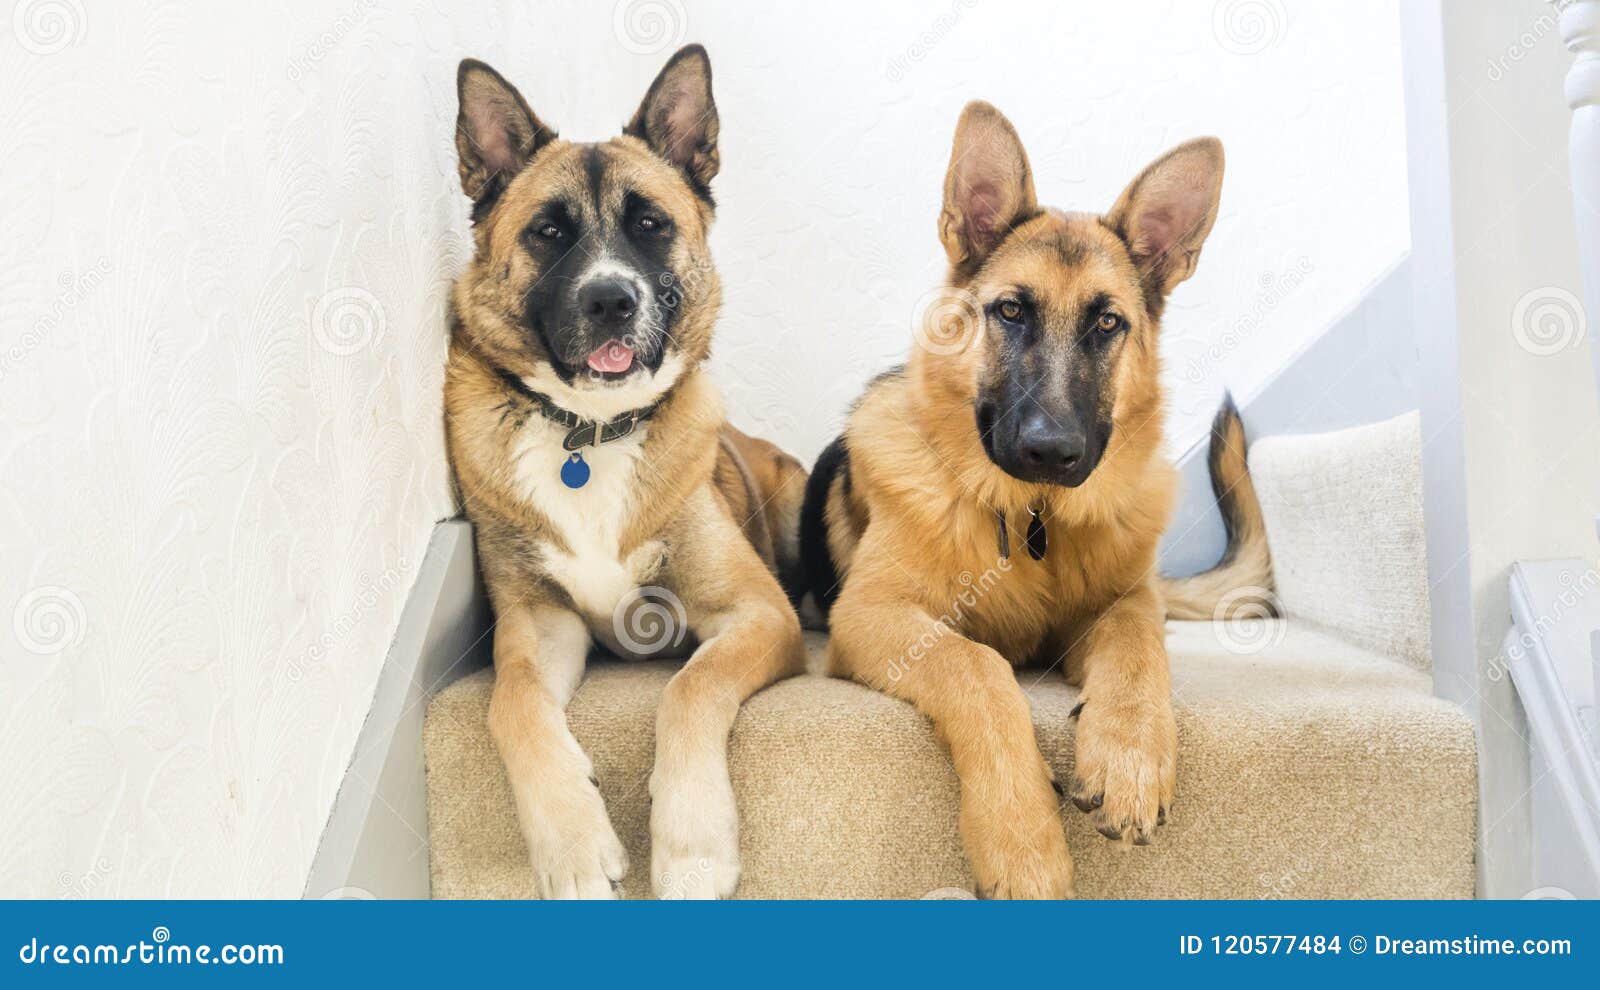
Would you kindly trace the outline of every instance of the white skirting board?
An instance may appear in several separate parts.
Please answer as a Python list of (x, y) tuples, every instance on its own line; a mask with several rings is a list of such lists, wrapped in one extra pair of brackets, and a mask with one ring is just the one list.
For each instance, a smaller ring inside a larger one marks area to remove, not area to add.
[(430, 897), (422, 723), (429, 699), (450, 682), (491, 662), (492, 618), (476, 567), (471, 526), (465, 520), (447, 520), (437, 524), (403, 612), (354, 753), (323, 834), (304, 892), (306, 898), (358, 898), (413, 899)]
[(1510, 577), (1513, 624), (1502, 650), (1530, 729), (1533, 890), (1585, 898), (1600, 898), (1600, 751), (1582, 716), (1593, 709), (1597, 699), (1589, 696), (1592, 658), (1589, 651), (1592, 632), (1600, 625), (1600, 591), (1593, 569), (1580, 559), (1520, 562), (1514, 566)]

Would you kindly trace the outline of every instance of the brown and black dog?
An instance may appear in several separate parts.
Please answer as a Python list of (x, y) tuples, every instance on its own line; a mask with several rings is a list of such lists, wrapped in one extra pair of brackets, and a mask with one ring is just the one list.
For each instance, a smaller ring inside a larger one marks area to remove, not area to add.
[(582, 677), (592, 643), (626, 657), (692, 654), (665, 689), (658, 712), (651, 791), (651, 881), (666, 896), (728, 896), (739, 876), (736, 811), (726, 763), (727, 737), (743, 698), (804, 665), (799, 621), (775, 574), (794, 571), (805, 473), (793, 458), (726, 425), (718, 393), (703, 369), (722, 295), (706, 242), (714, 211), (709, 186), (719, 167), (718, 120), (706, 52), (692, 45), (669, 60), (620, 137), (594, 145), (564, 142), (533, 113), (517, 90), (487, 65), (469, 60), (460, 64), (457, 146), (462, 187), (473, 201), (475, 256), (456, 284), (445, 402), (450, 457), (496, 618), (490, 730), (505, 764), (539, 893), (548, 897), (610, 897), (628, 866), (586, 756), (568, 729), (563, 710)]
[(1193, 140), (1168, 152), (1138, 175), (1106, 215), (1064, 213), (1038, 205), (1026, 152), (1010, 122), (990, 105), (975, 101), (961, 114), (948, 171), (938, 232), (950, 262), (947, 284), (905, 366), (874, 381), (812, 473), (802, 518), (802, 552), (816, 602), (830, 610), (829, 670), (908, 700), (929, 717), (950, 751), (961, 788), (960, 827), (980, 894), (999, 897), (1070, 896), (1073, 874), (1051, 772), (1042, 757), (1013, 665), (1063, 666), (1068, 680), (1081, 686), (1072, 799), (1107, 837), (1142, 844), (1164, 820), (1176, 788), (1176, 735), (1164, 638), (1164, 617), (1210, 617), (1225, 593), (1271, 583), (1264, 533), (1244, 463), (1242, 429), (1230, 405), (1218, 418), (1212, 445), (1213, 479), (1230, 533), (1229, 555), (1211, 573), (1175, 583), (1156, 573), (1158, 541), (1175, 502), (1176, 474), (1162, 454), (1164, 400), (1159, 381), (1159, 323), (1168, 293), (1191, 274), (1216, 216), (1223, 173), (1223, 149), (1216, 139)]

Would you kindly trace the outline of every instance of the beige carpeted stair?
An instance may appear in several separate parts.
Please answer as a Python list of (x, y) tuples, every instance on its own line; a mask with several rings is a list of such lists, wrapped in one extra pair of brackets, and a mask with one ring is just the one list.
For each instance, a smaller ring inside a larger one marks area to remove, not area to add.
[[(1433, 697), (1426, 667), (1426, 582), (1412, 492), (1394, 481), (1415, 458), (1416, 433), (1413, 419), (1359, 437), (1361, 452), (1387, 476), (1382, 484), (1363, 483), (1348, 470), (1349, 447), (1320, 438), (1278, 438), (1251, 451), (1273, 548), (1353, 546), (1323, 579), (1350, 596), (1390, 588), (1411, 606), (1356, 634), (1340, 624), (1363, 621), (1336, 602), (1298, 611), (1317, 563), (1289, 559), (1289, 619), (1250, 624), (1174, 623), (1168, 627), (1180, 743), (1178, 800), (1152, 846), (1128, 849), (1101, 838), (1069, 801), (1062, 808), (1081, 896), (1252, 898), (1471, 897), (1475, 888), (1476, 756), (1472, 728), (1459, 709)], [(926, 721), (908, 705), (851, 683), (807, 675), (772, 686), (746, 704), (731, 735), (730, 763), (741, 819), (742, 897), (918, 897), (971, 884), (956, 830), (957, 786), (949, 761)], [(435, 898), (530, 897), (531, 879), (505, 776), (486, 727), (492, 672), (485, 670), (446, 687), (432, 702), (425, 725), (432, 888)], [(634, 865), (623, 893), (648, 897), (648, 787), (657, 697), (675, 665), (596, 661), (568, 710), (572, 730), (593, 759), (609, 811)], [(1074, 694), (1057, 672), (1023, 673), (1039, 743), (1060, 780), (1071, 778)], [(1353, 518), (1333, 489), (1342, 485), (1351, 497), (1374, 500)], [(1392, 659), (1356, 642), (1397, 643)], [(1384, 534), (1361, 534), (1362, 525), (1384, 525)]]
[[(1082, 897), (1467, 897), (1474, 891), (1475, 752), (1472, 731), (1458, 709), (1431, 696), (1427, 676), (1308, 628), (1277, 624), (1261, 626), (1268, 647), (1255, 655), (1229, 653), (1208, 623), (1173, 623), (1170, 634), (1180, 742), (1179, 796), (1169, 822), (1149, 847), (1122, 849), (1099, 836), (1069, 802), (1063, 810)], [(927, 722), (908, 705), (852, 683), (805, 675), (754, 696), (738, 718), (730, 745), (730, 762), (741, 819), (744, 897), (916, 897), (971, 883), (956, 832), (957, 787), (953, 773)], [(531, 879), (505, 776), (485, 724), (493, 672), (484, 671), (455, 683), (435, 697), (425, 726), (433, 896), (443, 898), (531, 897)], [(569, 709), (571, 729), (592, 757), (613, 822), (635, 866), (623, 888), (628, 897), (648, 896), (648, 788), (656, 700), (674, 665), (596, 662)], [(1054, 673), (1029, 687), (1039, 742), (1060, 780), (1071, 775), (1074, 692)]]

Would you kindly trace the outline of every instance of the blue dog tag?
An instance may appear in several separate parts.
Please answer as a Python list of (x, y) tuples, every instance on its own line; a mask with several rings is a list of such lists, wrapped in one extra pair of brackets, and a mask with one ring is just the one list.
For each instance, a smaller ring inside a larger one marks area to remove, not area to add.
[(577, 489), (582, 487), (589, 481), (591, 469), (584, 460), (581, 452), (574, 452), (562, 466), (560, 472), (561, 481), (570, 489)]

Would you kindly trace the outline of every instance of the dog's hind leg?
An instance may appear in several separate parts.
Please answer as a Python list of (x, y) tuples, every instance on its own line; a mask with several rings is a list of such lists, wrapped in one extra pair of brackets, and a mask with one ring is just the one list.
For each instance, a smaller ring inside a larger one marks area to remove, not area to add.
[(491, 734), (506, 766), (520, 824), (528, 847), (538, 895), (545, 898), (610, 898), (627, 870), (627, 857), (607, 815), (590, 760), (567, 728), (564, 709), (581, 678), (590, 639), (582, 620), (574, 613), (551, 607), (532, 608), (518, 604), (505, 609), (497, 617), (494, 641), (495, 681), (489, 715)]

